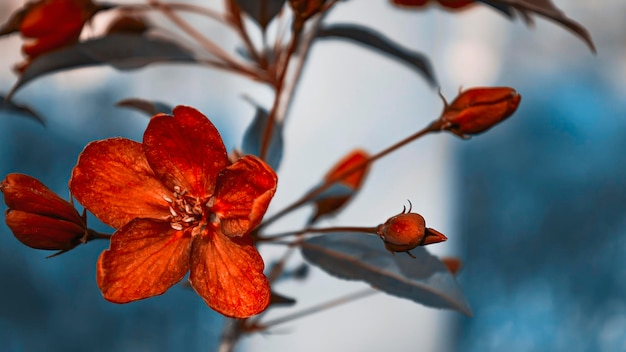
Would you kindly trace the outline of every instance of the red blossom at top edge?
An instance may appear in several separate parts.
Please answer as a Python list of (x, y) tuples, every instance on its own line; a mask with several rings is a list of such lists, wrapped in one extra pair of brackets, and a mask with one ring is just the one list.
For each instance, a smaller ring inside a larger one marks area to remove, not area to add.
[(266, 308), (270, 299), (270, 286), (263, 273), (264, 263), (248, 233), (259, 224), (275, 191), (277, 178), (273, 170), (261, 160), (253, 156), (245, 156), (231, 164), (218, 131), (204, 115), (191, 107), (177, 106), (172, 115), (159, 114), (152, 118), (144, 134), (143, 144), (121, 138), (113, 138), (90, 143), (81, 154), (70, 181), (70, 188), (75, 198), (97, 217), (117, 229), (111, 239), (110, 248), (102, 253), (97, 263), (97, 282), (106, 300), (118, 303), (124, 303), (161, 294), (184, 277), (188, 270), (190, 284), (211, 308), (227, 316), (241, 318), (257, 314)]
[(427, 6), (430, 3), (434, 3), (436, 2), (443, 7), (449, 9), (456, 10), (464, 8), (474, 4), (477, 1), (473, 0), (436, 0), (438, 1), (430, 0), (391, 0), (393, 4), (398, 6), (418, 8)]
[(21, 21), (19, 23), (19, 30), (22, 36), (28, 40), (22, 45), (22, 51), (27, 57), (26, 61), (16, 67), (16, 71), (23, 72), (32, 60), (43, 54), (72, 44), (77, 42), (85, 24), (99, 8), (89, 0), (42, 0), (29, 3), (20, 10)]

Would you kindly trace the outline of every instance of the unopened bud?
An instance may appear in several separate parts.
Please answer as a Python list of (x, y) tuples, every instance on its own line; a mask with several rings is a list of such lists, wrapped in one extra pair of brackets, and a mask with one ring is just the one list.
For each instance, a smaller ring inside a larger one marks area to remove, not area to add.
[(473, 88), (461, 92), (453, 102), (449, 104), (444, 100), (444, 109), (440, 119), (443, 124), (443, 128), (461, 137), (465, 137), (481, 133), (489, 129), (512, 115), (516, 110), (522, 97), (513, 89), (508, 87), (487, 87), (485, 88)]
[(289, 2), (295, 15), (300, 19), (305, 20), (320, 12), (323, 8), (326, 0), (290, 0)]
[(9, 174), (0, 184), (0, 190), (4, 195), (5, 202), (9, 208), (6, 213), (6, 223), (18, 240), (27, 246), (38, 249), (67, 251), (79, 244), (87, 232), (86, 224), (83, 216), (78, 213), (72, 204), (61, 198), (36, 179), (22, 174)]
[(423, 217), (416, 213), (404, 213), (404, 212), (389, 219), (383, 224), (378, 226), (377, 233), (384, 243), (386, 249), (393, 253), (396, 252), (407, 252), (416, 247), (441, 242), (447, 240), (446, 236), (435, 230), (425, 227), (425, 221)]
[(426, 6), (426, 5), (438, 2), (442, 7), (450, 9), (460, 9), (474, 4), (476, 0), (436, 0), (438, 1), (430, 0), (391, 0), (394, 5), (407, 7), (412, 8), (417, 8)]

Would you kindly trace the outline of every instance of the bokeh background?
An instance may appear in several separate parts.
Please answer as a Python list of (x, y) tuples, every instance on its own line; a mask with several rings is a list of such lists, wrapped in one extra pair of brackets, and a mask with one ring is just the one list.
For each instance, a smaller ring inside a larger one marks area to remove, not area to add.
[[(259, 351), (626, 351), (626, 237), (626, 5), (622, 1), (554, 1), (559, 7), (590, 30), (599, 52), (595, 56), (568, 31), (539, 17), (533, 29), (482, 6), (454, 14), (435, 7), (411, 12), (394, 9), (385, 0), (365, 0), (340, 3), (326, 21), (368, 24), (404, 45), (427, 54), (433, 64), (444, 95), (452, 99), (461, 86), (502, 85), (515, 87), (524, 97), (516, 115), (485, 134), (463, 141), (444, 134), (426, 137), (376, 163), (361, 193), (340, 215), (319, 225), (375, 225), (400, 211), (409, 198), (428, 225), (448, 235), (448, 242), (430, 247), (435, 254), (459, 256), (465, 265), (458, 278), (475, 315), (470, 318), (413, 304), (408, 301), (380, 294), (279, 326), (267, 333), (245, 340), (240, 350)], [(121, 306), (103, 301), (95, 283), (94, 264), (107, 243), (95, 241), (54, 259), (18, 243), (3, 223), (0, 228), (0, 343), (2, 351), (208, 351), (216, 348), (223, 321), (191, 291), (178, 285), (160, 297)], [(37, 177), (64, 197), (68, 195), (67, 181), (80, 150), (91, 140), (119, 136), (140, 140), (148, 119), (138, 113), (113, 107), (116, 102), (129, 96), (195, 106), (213, 119), (229, 148), (239, 146), (242, 134), (253, 115), (253, 108), (241, 98), (243, 93), (266, 105), (272, 99), (269, 90), (224, 73), (181, 65), (165, 65), (124, 73), (108, 68), (83, 69), (47, 76), (27, 86), (15, 96), (18, 102), (27, 102), (46, 118), (46, 128), (20, 116), (0, 113), (0, 175), (18, 171)], [(398, 63), (348, 43), (325, 41), (314, 46), (286, 127), (286, 150), (279, 174), (279, 189), (268, 213), (275, 212), (315, 184), (338, 158), (357, 146), (376, 152), (420, 128), (439, 115), (442, 104), (438, 96), (421, 77)], [(343, 282), (313, 268), (306, 281), (282, 283), (275, 290), (297, 299), (300, 309), (364, 288), (364, 284)], [(1, 38), (0, 91), (7, 93), (15, 79), (9, 67), (20, 60), (19, 37)], [(305, 208), (269, 229), (276, 232), (297, 228), (311, 213)], [(234, 37), (222, 27), (194, 20), (229, 46)], [(4, 21), (22, 1), (6, 0), (0, 3), (0, 21)], [(279, 254), (274, 248), (261, 248), (268, 261)], [(267, 318), (280, 317), (286, 313), (276, 309)], [(297, 266), (298, 257), (288, 263)]]

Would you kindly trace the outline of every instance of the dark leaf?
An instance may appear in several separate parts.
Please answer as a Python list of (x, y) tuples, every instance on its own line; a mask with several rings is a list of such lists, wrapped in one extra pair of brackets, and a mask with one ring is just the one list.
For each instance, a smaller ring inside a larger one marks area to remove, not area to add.
[(279, 277), (273, 279), (273, 283), (279, 282), (287, 280), (303, 280), (307, 278), (310, 270), (309, 271), (310, 266), (306, 263), (302, 263), (296, 267), (288, 270), (284, 268), (284, 262), (278, 261), (270, 261), (266, 266), (267, 270), (265, 271), (271, 274), (268, 275), (271, 276), (276, 271), (282, 272)]
[(444, 264), (421, 247), (417, 247), (411, 251), (415, 258), (405, 255), (393, 255), (384, 249), (383, 243), (378, 237), (366, 234), (344, 233), (334, 233), (311, 238), (301, 244), (302, 253), (306, 259), (332, 275), (344, 279), (365, 281), (381, 291), (397, 296), (412, 300), (430, 307), (452, 309), (459, 311), (467, 315), (471, 315), (471, 311), (457, 283)]
[(481, 0), (476, 0), (477, 2), (481, 2), (499, 11), (506, 16), (511, 17), (513, 17), (515, 14), (513, 10), (510, 6), (504, 4), (487, 2), (490, 0), (485, 1)]
[(270, 305), (273, 306), (277, 305), (282, 306), (291, 306), (295, 304), (296, 300), (290, 297), (284, 296), (275, 292), (271, 292), (270, 301)]
[(11, 99), (12, 95), (21, 87), (34, 79), (54, 72), (88, 66), (109, 65), (121, 70), (140, 68), (153, 63), (164, 62), (194, 62), (195, 58), (188, 50), (173, 42), (158, 38), (152, 38), (140, 35), (122, 34), (115, 34), (104, 37), (86, 41), (38, 57), (27, 67), (14, 86), (6, 99)]
[(130, 98), (119, 101), (115, 104), (119, 107), (124, 107), (137, 110), (145, 113), (150, 117), (160, 113), (172, 114), (172, 107), (165, 103), (157, 101), (151, 101), (135, 98)]
[(43, 125), (45, 125), (43, 118), (34, 110), (28, 106), (19, 104), (9, 100), (6, 100), (4, 95), (0, 95), (0, 113), (11, 114), (15, 114), (34, 119), (35, 120)]
[(281, 10), (286, 0), (235, 0), (238, 6), (253, 19), (264, 29)]
[(408, 65), (426, 78), (426, 79), (431, 86), (436, 86), (437, 82), (433, 71), (427, 57), (420, 53), (404, 48), (383, 35), (368, 27), (357, 25), (332, 25), (320, 29), (317, 35), (319, 38), (340, 39), (346, 39), (358, 43), (394, 58)]
[[(255, 116), (252, 122), (248, 127), (244, 135), (242, 149), (243, 154), (260, 155), (261, 145), (269, 117), (268, 111), (257, 105)], [(282, 158), (284, 145), (283, 138), (283, 125), (274, 121), (269, 149), (268, 150), (266, 163), (275, 170), (277, 170), (280, 164)]]
[(528, 22), (532, 22), (531, 14), (537, 14), (543, 16), (560, 24), (567, 28), (575, 34), (587, 44), (592, 52), (596, 53), (595, 47), (589, 32), (581, 25), (568, 17), (558, 8), (553, 4), (551, 0), (477, 0), (492, 6), (511, 17), (515, 10), (519, 12), (522, 17)]
[[(311, 199), (315, 201), (322, 200), (330, 198), (338, 198), (347, 197), (351, 196), (354, 192), (349, 186), (339, 183), (335, 183)], [(319, 188), (319, 185), (313, 188)]]

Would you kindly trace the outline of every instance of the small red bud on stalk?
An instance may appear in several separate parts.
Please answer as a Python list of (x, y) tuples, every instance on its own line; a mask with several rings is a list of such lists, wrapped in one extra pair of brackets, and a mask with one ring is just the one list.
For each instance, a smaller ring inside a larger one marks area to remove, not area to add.
[(514, 113), (519, 105), (521, 97), (513, 88), (505, 87), (486, 87), (484, 88), (474, 88), (462, 91), (452, 103), (448, 104), (443, 95), (444, 107), (440, 120), (443, 125), (442, 129), (447, 130), (463, 138), (468, 138), (468, 135), (475, 135), (486, 131), (495, 125), (506, 119)]
[(22, 9), (16, 12), (9, 21), (10, 31), (19, 31), (26, 40), (22, 47), (22, 51), (26, 57), (25, 61), (15, 66), (15, 70), (22, 74), (34, 59), (49, 52), (77, 43), (83, 27), (92, 17), (98, 11), (109, 7), (96, 5), (90, 0), (40, 0), (26, 3)]
[(440, 258), (441, 262), (444, 264), (451, 274), (456, 276), (460, 270), (462, 266), (460, 259), (453, 257), (448, 257), (444, 258)]
[(433, 229), (425, 227), (425, 221), (423, 217), (416, 213), (411, 213), (411, 207), (407, 213), (405, 208), (402, 213), (392, 217), (383, 224), (379, 225), (377, 229), (377, 233), (384, 243), (386, 249), (393, 253), (398, 252), (404, 252), (413, 257), (409, 251), (418, 246), (424, 246), (430, 244), (446, 241), (447, 237), (441, 233)]
[(292, 8), (294, 13), (296, 17), (302, 20), (306, 20), (323, 10), (326, 0), (290, 0), (289, 3)]
[(109, 25), (106, 31), (107, 35), (116, 34), (141, 34), (145, 32), (150, 29), (150, 25), (142, 18), (137, 16), (121, 15), (113, 20)]
[[(454, 10), (463, 8), (474, 4), (476, 0), (439, 0), (437, 1), (442, 7)], [(434, 3), (435, 1), (423, 0), (392, 0), (392, 3), (397, 6), (408, 7), (412, 7), (417, 8), (426, 6), (430, 3)]]
[(60, 250), (56, 255), (71, 250), (79, 244), (94, 238), (98, 235), (86, 227), (85, 214), (80, 215), (71, 203), (65, 201), (36, 179), (26, 175), (14, 173), (8, 175), (0, 184), (0, 190), (4, 195), (5, 202), (9, 208), (6, 213), (5, 219), (8, 226), (19, 241), (32, 248), (46, 250)]

